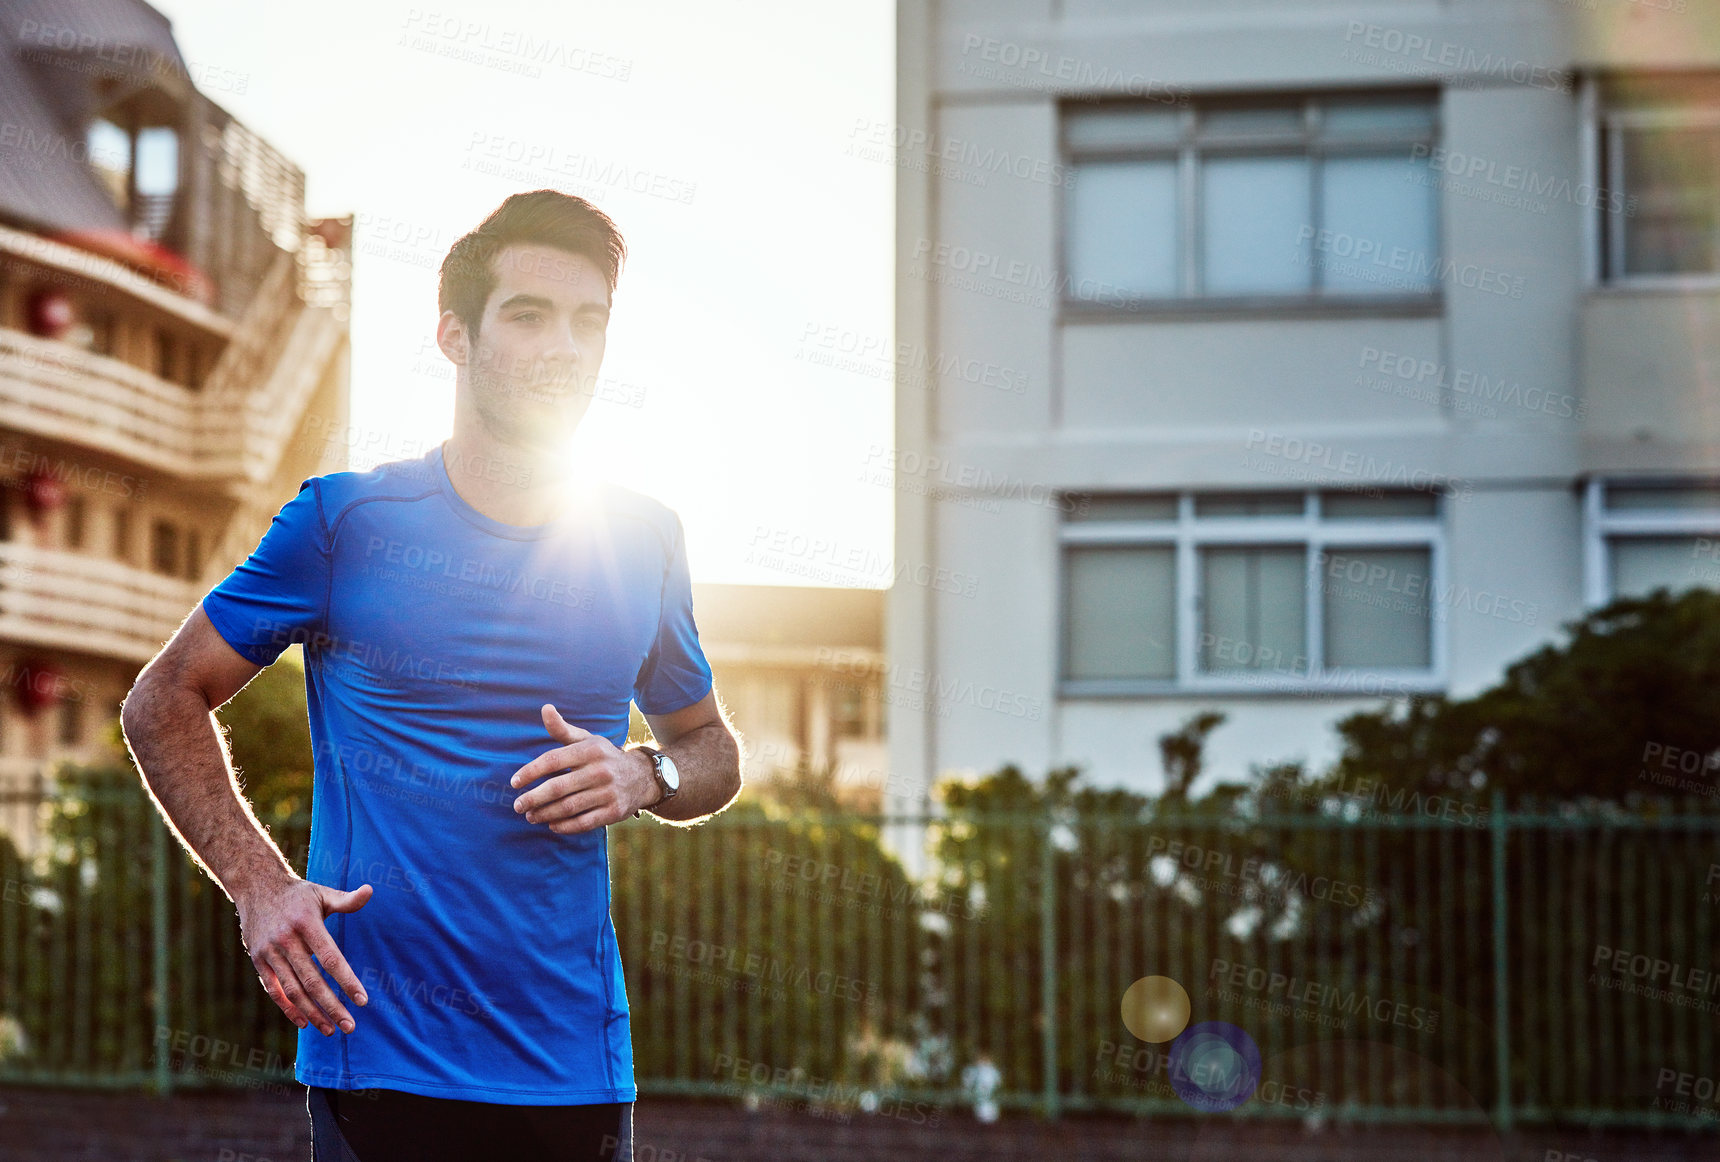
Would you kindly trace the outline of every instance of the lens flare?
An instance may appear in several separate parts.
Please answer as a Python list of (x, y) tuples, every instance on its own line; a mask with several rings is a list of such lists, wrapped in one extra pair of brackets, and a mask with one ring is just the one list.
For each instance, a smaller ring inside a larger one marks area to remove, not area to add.
[(1254, 1041), (1245, 1031), (1230, 1023), (1213, 1021), (1191, 1026), (1172, 1046), (1170, 1057), (1170, 1077), (1172, 1085), (1185, 1103), (1196, 1109), (1208, 1112), (1228, 1111), (1242, 1104), (1254, 1093), (1261, 1076), (1262, 1056)]
[(1191, 1014), (1191, 1002), (1186, 990), (1172, 978), (1160, 975), (1139, 978), (1126, 991), (1121, 1004), (1123, 1022), (1130, 1032), (1142, 1040), (1152, 1043), (1164, 1043), (1172, 1040), (1186, 1028)]

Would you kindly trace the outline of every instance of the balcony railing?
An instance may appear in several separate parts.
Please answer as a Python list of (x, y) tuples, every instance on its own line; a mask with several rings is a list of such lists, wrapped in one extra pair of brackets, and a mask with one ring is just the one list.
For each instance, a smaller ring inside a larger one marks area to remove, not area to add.
[(14, 330), (0, 328), (0, 426), (104, 450), (180, 478), (215, 480), (265, 479), (271, 474), (345, 329), (329, 309), (299, 307), (292, 291), (293, 258), (283, 255), (273, 284), (285, 297), (259, 291), (260, 316), (243, 324), (201, 391), (164, 380), (129, 364)]
[(197, 397), (190, 389), (157, 377), (124, 362), (14, 330), (0, 329), (0, 424), (73, 443), (93, 445), (165, 471), (188, 475), (197, 473)]
[(157, 574), (113, 560), (15, 543), (0, 543), (0, 639), (147, 662), (173, 633), (201, 596), (197, 583)]
[(300, 306), (295, 287), (297, 269), (292, 256), (283, 254), (253, 301), (253, 305), (201, 393), (199, 471), (202, 475), (255, 482), (270, 478), (345, 332), (345, 304)]

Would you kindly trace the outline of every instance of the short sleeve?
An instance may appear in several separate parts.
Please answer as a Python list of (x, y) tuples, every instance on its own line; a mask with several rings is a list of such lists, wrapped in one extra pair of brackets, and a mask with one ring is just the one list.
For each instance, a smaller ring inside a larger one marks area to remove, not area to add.
[(673, 542), (663, 583), (660, 619), (656, 637), (635, 681), (634, 700), (641, 712), (651, 715), (669, 714), (701, 701), (712, 689), (712, 673), (700, 645), (693, 614), (691, 584), (681, 520), (675, 515)]
[(324, 632), (330, 569), (329, 541), (315, 477), (301, 481), (298, 493), (281, 508), (252, 554), (203, 597), (201, 607), (218, 632), (236, 651), (257, 666), (271, 665), (289, 644), (308, 641), (312, 634)]

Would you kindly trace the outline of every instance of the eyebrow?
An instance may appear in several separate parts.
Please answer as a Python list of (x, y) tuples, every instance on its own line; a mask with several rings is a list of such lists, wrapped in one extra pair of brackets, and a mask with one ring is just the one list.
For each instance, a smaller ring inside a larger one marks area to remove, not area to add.
[[(547, 297), (522, 292), (514, 294), (500, 304), (497, 309), (500, 312), (519, 307), (530, 307), (548, 310), (552, 310), (555, 304)], [(602, 303), (588, 302), (581, 305), (575, 313), (587, 313), (609, 315), (610, 307)]]

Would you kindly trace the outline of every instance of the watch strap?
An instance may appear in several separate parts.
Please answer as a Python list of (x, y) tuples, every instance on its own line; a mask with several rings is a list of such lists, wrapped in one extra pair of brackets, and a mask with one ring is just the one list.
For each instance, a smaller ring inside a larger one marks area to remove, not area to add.
[[(641, 744), (632, 749), (646, 753), (651, 760), (652, 766), (652, 774), (662, 793), (658, 801), (659, 804), (669, 797), (668, 789), (658, 769), (658, 759), (663, 754), (660, 750), (646, 744)], [(637, 808), (633, 814), (633, 818), (639, 818), (644, 808)]]

